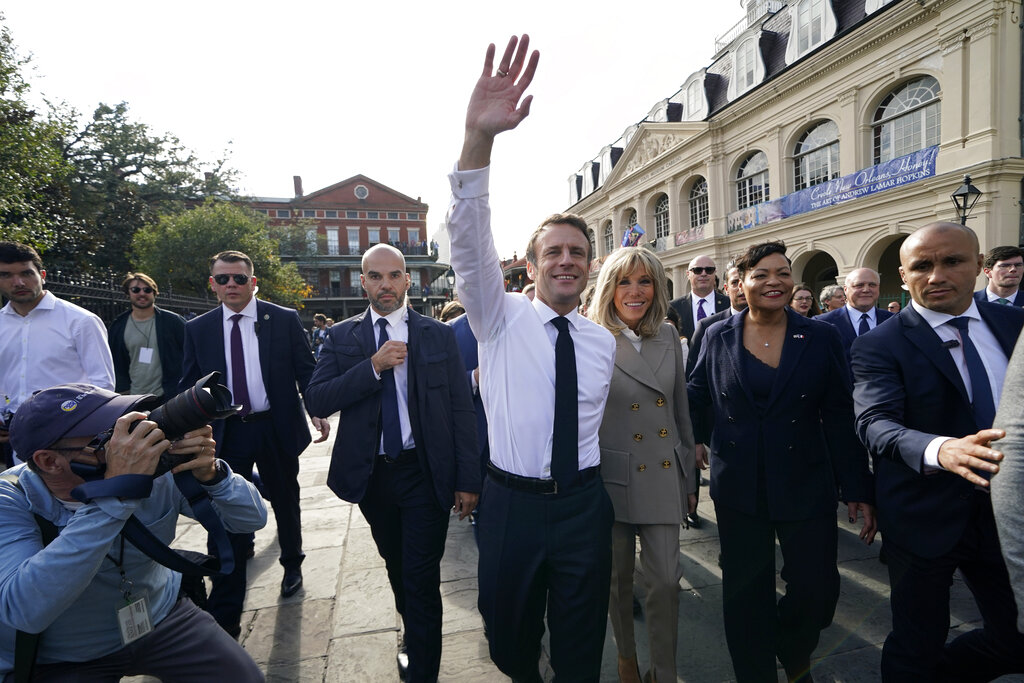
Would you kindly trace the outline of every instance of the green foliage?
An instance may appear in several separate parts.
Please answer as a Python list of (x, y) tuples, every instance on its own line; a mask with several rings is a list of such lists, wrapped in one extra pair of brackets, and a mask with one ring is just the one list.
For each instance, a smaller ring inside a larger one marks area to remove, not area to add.
[(71, 128), (71, 120), (56, 110), (42, 116), (25, 101), (30, 88), (20, 73), (29, 60), (18, 56), (9, 31), (0, 23), (0, 238), (27, 242), (43, 252), (52, 247), (63, 234), (74, 234), (79, 227), (71, 209), (66, 179), (72, 169), (62, 156), (62, 140)]
[(127, 104), (123, 102), (112, 107), (101, 102), (88, 123), (75, 135), (67, 140), (64, 149), (65, 156), (75, 170), (70, 181), (70, 192), (76, 213), (86, 228), (86, 234), (74, 243), (62, 242), (54, 258), (74, 262), (79, 268), (115, 274), (131, 269), (129, 256), (133, 236), (141, 226), (155, 221), (159, 215), (183, 210), (187, 203), (197, 203), (206, 198), (230, 196), (235, 173), (225, 168), (225, 160), (220, 160), (204, 174), (200, 161), (171, 134), (154, 135), (147, 125), (130, 120)]
[(195, 209), (159, 215), (155, 222), (144, 226), (134, 235), (133, 248), (137, 268), (153, 277), (161, 286), (180, 294), (203, 296), (208, 289), (209, 257), (221, 251), (231, 249), (242, 251), (252, 258), (259, 287), (259, 298), (301, 309), (303, 299), (309, 295), (309, 287), (302, 280), (294, 264), (283, 264), (278, 257), (279, 243), (270, 236), (265, 219), (252, 211), (227, 201), (209, 199)]

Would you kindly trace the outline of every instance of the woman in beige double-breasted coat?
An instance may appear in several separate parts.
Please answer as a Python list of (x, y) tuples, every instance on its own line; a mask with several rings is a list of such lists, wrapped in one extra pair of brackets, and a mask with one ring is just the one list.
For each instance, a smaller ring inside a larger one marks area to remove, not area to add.
[(652, 681), (676, 681), (675, 647), (677, 638), (679, 526), (686, 512), (686, 495), (695, 491), (694, 444), (688, 409), (682, 350), (675, 327), (663, 322), (668, 302), (666, 278), (660, 262), (649, 249), (625, 248), (615, 251), (603, 265), (589, 316), (617, 336), (615, 367), (600, 433), (601, 474), (615, 510), (609, 613), (618, 650), (619, 680), (630, 683), (639, 681), (633, 623), (632, 604), (636, 530), (641, 538), (640, 560), (647, 587), (645, 611), (649, 638)]

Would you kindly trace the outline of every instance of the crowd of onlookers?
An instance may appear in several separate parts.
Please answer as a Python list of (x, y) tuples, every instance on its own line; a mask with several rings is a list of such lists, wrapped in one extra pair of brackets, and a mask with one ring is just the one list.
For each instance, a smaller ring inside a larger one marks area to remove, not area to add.
[[(479, 550), (479, 605), (492, 661), (513, 680), (536, 682), (543, 634), (557, 680), (598, 681), (607, 622), (611, 622), (620, 681), (672, 681), (686, 664), (677, 660), (679, 528), (703, 525), (696, 506), (706, 470), (718, 529), (726, 641), (737, 681), (775, 681), (778, 662), (790, 681), (809, 681), (820, 632), (832, 622), (839, 595), (837, 507), (867, 545), (881, 537), (891, 590), (892, 629), (883, 646), (880, 677), (887, 681), (981, 681), (1024, 670), (1024, 510), (1020, 496), (1024, 433), (1023, 250), (1007, 246), (981, 254), (976, 234), (959, 224), (934, 222), (911, 233), (900, 246), (901, 299), (879, 309), (880, 273), (860, 266), (818, 293), (795, 277), (783, 242), (754, 243), (721, 270), (709, 255), (697, 255), (687, 267), (688, 294), (669, 301), (667, 274), (652, 250), (625, 246), (608, 256), (589, 292), (591, 249), (586, 222), (574, 214), (552, 214), (531, 234), (526, 253), (529, 288), (506, 293), (490, 227), (489, 176), (493, 141), (527, 117), (533, 96), (524, 97), (540, 59), (525, 36), (511, 39), (501, 55), (490, 45), (467, 111), (464, 146), (450, 180), (451, 259), (460, 294), (435, 320), (411, 310), (404, 251), (382, 243), (363, 253), (360, 282), (369, 302), (366, 311), (336, 324), (319, 313), (305, 330), (296, 311), (259, 300), (252, 259), (231, 249), (211, 255), (209, 284), (221, 306), (188, 321), (157, 306), (158, 284), (145, 273), (129, 273), (122, 284), (130, 307), (106, 329), (95, 315), (46, 291), (43, 260), (27, 245), (0, 241), (0, 347), (1, 445), (8, 467), (0, 482), (0, 676), (5, 680), (111, 680), (143, 672), (168, 680), (262, 680), (263, 675), (238, 643), (253, 534), (267, 522), (266, 497), (276, 518), (284, 599), (304, 587), (298, 454), (331, 434), (326, 417), (339, 416), (327, 484), (337, 496), (358, 504), (384, 562), (404, 632), (396, 657), (399, 676), (410, 681), (436, 681), (441, 657), (440, 563), (451, 516), (471, 520)], [(948, 642), (950, 583), (959, 570), (977, 602), (985, 624)], [(169, 550), (179, 513), (197, 517), (210, 532), (209, 557), (183, 557)], [(638, 541), (651, 669), (642, 675), (636, 650), (634, 589)], [(776, 543), (781, 550), (783, 595), (776, 593)], [(983, 272), (988, 286), (972, 291)]]

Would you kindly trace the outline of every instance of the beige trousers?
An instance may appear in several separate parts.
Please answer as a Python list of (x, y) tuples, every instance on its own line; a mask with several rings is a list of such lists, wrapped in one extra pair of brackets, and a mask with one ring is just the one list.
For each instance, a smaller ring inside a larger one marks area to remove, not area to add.
[(615, 522), (612, 529), (612, 569), (610, 589), (609, 615), (619, 656), (625, 658), (636, 657), (636, 650), (632, 604), (636, 530), (639, 529), (641, 546), (640, 561), (646, 589), (645, 612), (653, 674), (658, 683), (673, 683), (676, 679), (676, 653), (679, 595), (679, 524), (638, 525)]

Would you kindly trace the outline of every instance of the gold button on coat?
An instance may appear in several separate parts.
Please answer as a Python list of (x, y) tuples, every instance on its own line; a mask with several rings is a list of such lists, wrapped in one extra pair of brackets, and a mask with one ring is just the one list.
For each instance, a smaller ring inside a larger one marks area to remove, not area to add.
[(634, 440), (638, 442), (643, 440), (643, 434), (639, 433), (635, 433), (633, 436)]
[(640, 406), (639, 407), (639, 403), (633, 403), (631, 406), (631, 410), (634, 411), (638, 411)]
[(668, 436), (668, 432), (667, 428), (661, 428), (659, 431), (659, 436), (663, 438), (667, 437)]
[(672, 461), (667, 460), (663, 461), (662, 466), (665, 469), (669, 469), (671, 466), (671, 462)]
[(656, 401), (656, 405), (659, 407), (663, 407), (664, 406), (666, 402), (664, 398), (663, 397), (659, 397)]
[(646, 465), (644, 464), (640, 464), (638, 467), (638, 471), (643, 472), (646, 470)]

